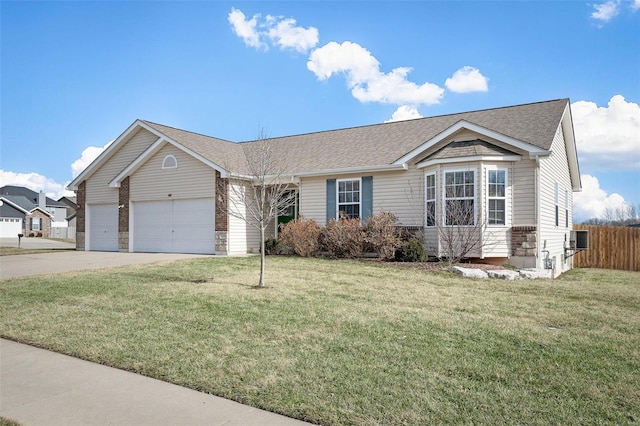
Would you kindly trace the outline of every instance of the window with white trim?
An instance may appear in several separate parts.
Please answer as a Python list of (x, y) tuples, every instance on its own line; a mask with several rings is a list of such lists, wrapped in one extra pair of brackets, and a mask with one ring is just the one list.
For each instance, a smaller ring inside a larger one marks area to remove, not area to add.
[(31, 218), (31, 230), (36, 231), (40, 231), (41, 229), (41, 218)]
[(163, 160), (162, 165), (162, 169), (168, 169), (177, 168), (177, 159), (172, 155), (166, 155)]
[(426, 175), (425, 176), (425, 212), (426, 216), (425, 223), (427, 227), (431, 227), (435, 226), (436, 204), (436, 173), (431, 173)]
[(559, 183), (555, 181), (555, 227), (559, 226)]
[(361, 199), (360, 195), (361, 183), (360, 179), (337, 180), (337, 217), (359, 218), (361, 214)]
[(475, 171), (448, 171), (444, 173), (445, 178), (444, 191), (444, 218), (446, 226), (470, 226), (475, 225), (476, 221), (475, 208)]
[(506, 185), (507, 171), (503, 169), (489, 169), (487, 172), (487, 193), (488, 201), (487, 206), (488, 210), (487, 213), (488, 225), (506, 225)]

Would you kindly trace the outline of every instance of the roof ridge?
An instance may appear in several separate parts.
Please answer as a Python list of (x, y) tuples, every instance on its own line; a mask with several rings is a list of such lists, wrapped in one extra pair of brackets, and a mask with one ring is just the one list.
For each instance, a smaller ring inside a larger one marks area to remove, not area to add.
[(196, 132), (178, 128), (176, 127), (147, 120), (142, 119), (138, 119), (141, 121), (148, 124), (161, 126), (169, 128), (175, 130), (200, 136), (218, 140), (220, 141), (229, 143), (234, 144), (238, 144), (238, 142), (236, 142), (228, 140), (213, 136), (203, 134), (203, 133)]
[(239, 145), (256, 142), (260, 140), (275, 140), (326, 133), (380, 126), (391, 125), (397, 125), (409, 122), (460, 115), (470, 114), (488, 111), (514, 108), (561, 101), (569, 101), (569, 98), (558, 98), (549, 100), (532, 102), (514, 105), (509, 105), (497, 107), (479, 109), (475, 110), (429, 116), (396, 121), (368, 124), (357, 126), (351, 126), (342, 128), (321, 130), (317, 131), (272, 137), (235, 142), (215, 137), (170, 126), (141, 119), (144, 122), (170, 128), (177, 130), (210, 138), (217, 139), (221, 141)]
[[(360, 129), (370, 127), (400, 124), (422, 120), (469, 114), (487, 111), (516, 108), (538, 104), (548, 103), (562, 101), (569, 101), (569, 98), (560, 98), (556, 99), (526, 103), (515, 105), (509, 105), (498, 107), (486, 108), (468, 111), (430, 116), (402, 120), (368, 124), (364, 125), (333, 129), (322, 130), (313, 132), (308, 132), (297, 134), (265, 138), (264, 140), (284, 139), (288, 138), (340, 131), (355, 129)], [(241, 142), (237, 142), (241, 144), (255, 142), (260, 139), (246, 141)]]

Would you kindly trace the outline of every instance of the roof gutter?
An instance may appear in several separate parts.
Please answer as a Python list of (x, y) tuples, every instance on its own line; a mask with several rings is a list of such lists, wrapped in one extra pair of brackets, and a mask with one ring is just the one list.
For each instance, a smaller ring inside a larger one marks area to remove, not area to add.
[(343, 174), (369, 173), (378, 172), (386, 172), (402, 170), (408, 170), (408, 166), (405, 162), (400, 164), (380, 165), (373, 166), (353, 167), (343, 168), (301, 172), (297, 172), (291, 173), (297, 177), (309, 177)]

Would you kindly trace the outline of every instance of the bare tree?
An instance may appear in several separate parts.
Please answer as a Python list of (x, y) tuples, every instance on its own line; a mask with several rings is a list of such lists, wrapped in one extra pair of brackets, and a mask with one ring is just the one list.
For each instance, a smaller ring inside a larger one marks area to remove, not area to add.
[(450, 266), (455, 264), (466, 258), (478, 256), (483, 249), (492, 247), (500, 243), (489, 230), (485, 218), (479, 213), (477, 219), (473, 203), (468, 200), (449, 200), (445, 202), (444, 217), (438, 218), (434, 209), (427, 212), (427, 219), (435, 228), (438, 235), (440, 246), (440, 259), (444, 261)]
[(265, 241), (267, 227), (275, 221), (279, 215), (283, 215), (296, 201), (296, 193), (292, 187), (292, 175), (285, 172), (289, 171), (286, 153), (277, 151), (273, 142), (267, 139), (264, 130), (261, 130), (256, 141), (242, 144), (243, 152), (246, 162), (246, 168), (243, 173), (229, 173), (229, 181), (226, 204), (229, 215), (239, 219), (260, 232), (260, 275), (258, 287), (265, 287)]
[[(449, 265), (457, 264), (463, 259), (479, 254), (482, 249), (493, 247), (500, 243), (487, 226), (487, 221), (480, 212), (476, 219), (475, 200), (463, 200), (455, 199), (445, 200), (437, 200), (434, 179), (431, 193), (423, 197), (421, 193), (409, 183), (408, 190), (405, 195), (413, 206), (412, 211), (424, 211), (424, 226), (420, 227), (419, 235), (425, 243), (430, 240), (429, 233), (435, 232), (436, 247), (429, 247), (428, 251)], [(445, 203), (445, 208), (441, 209), (441, 203)], [(437, 214), (443, 210), (444, 214)]]

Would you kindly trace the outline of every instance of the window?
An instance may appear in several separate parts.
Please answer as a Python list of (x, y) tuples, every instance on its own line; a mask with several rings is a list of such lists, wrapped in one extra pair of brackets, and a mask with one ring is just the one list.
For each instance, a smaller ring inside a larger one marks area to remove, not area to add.
[(569, 226), (569, 194), (568, 190), (565, 190), (565, 227), (568, 228)]
[(41, 230), (41, 218), (31, 218), (31, 230), (37, 231)]
[(425, 176), (425, 204), (426, 220), (425, 222), (427, 227), (431, 227), (435, 226), (436, 202), (436, 174), (429, 174)]
[(359, 218), (360, 216), (360, 179), (356, 179), (354, 180), (338, 180), (337, 203), (338, 217)]
[(555, 182), (555, 227), (559, 226), (559, 186), (558, 182)]
[(177, 159), (172, 155), (167, 155), (163, 160), (162, 165), (162, 169), (166, 169), (177, 168)]
[(488, 224), (493, 225), (506, 225), (506, 170), (488, 170), (487, 176), (488, 212)]
[(450, 226), (464, 225), (463, 226), (475, 225), (475, 171), (452, 171), (450, 172), (445, 172), (445, 189), (444, 187), (445, 201), (444, 205), (445, 211), (445, 225)]

